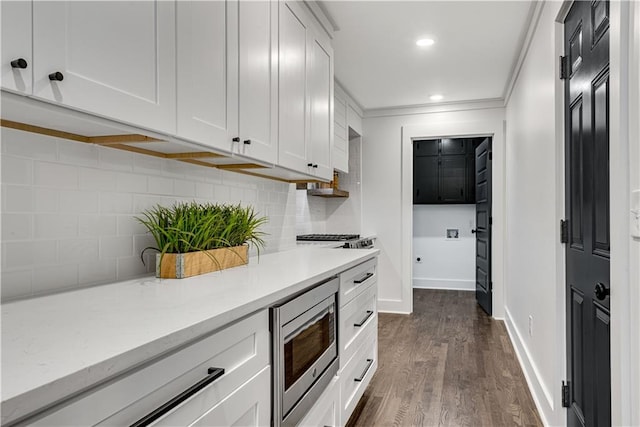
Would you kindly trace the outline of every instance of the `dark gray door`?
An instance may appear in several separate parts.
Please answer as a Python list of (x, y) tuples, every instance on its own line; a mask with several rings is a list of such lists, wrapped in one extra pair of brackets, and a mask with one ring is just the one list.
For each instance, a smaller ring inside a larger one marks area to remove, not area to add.
[(575, 1), (565, 21), (565, 51), (567, 56), (565, 73), (566, 209), (568, 220), (568, 241), (566, 248), (567, 342), (569, 393), (568, 426), (611, 426), (610, 367), (610, 303), (608, 294), (610, 286), (609, 173), (609, 3), (605, 1)]
[(487, 138), (475, 149), (476, 197), (476, 297), (478, 303), (484, 310), (487, 314), (492, 315), (492, 293), (491, 270), (491, 227), (492, 223), (491, 212), (491, 205), (492, 201), (491, 192), (491, 174), (492, 170), (491, 139)]

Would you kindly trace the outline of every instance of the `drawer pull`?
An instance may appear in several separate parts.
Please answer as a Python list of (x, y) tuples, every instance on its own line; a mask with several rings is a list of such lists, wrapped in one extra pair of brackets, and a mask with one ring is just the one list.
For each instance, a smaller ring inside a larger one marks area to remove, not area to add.
[(354, 323), (354, 327), (360, 327), (364, 325), (367, 321), (374, 313), (373, 311), (369, 310), (367, 310), (366, 315), (359, 323)]
[(208, 369), (208, 376), (198, 382), (189, 388), (173, 398), (147, 415), (131, 425), (131, 427), (143, 427), (151, 424), (200, 391), (211, 384), (225, 373), (224, 368), (211, 368)]
[(366, 367), (360, 376), (361, 377), (354, 378), (354, 381), (359, 382), (363, 381), (364, 378), (370, 369), (374, 361), (373, 359), (367, 359), (367, 363), (368, 362)]
[(370, 272), (366, 274), (362, 277), (362, 278), (354, 280), (354, 284), (355, 282), (357, 284), (362, 283), (374, 275), (374, 273)]

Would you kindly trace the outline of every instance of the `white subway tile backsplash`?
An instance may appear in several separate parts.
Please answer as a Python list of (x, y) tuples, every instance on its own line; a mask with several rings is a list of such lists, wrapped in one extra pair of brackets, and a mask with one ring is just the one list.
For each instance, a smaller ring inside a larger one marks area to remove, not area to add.
[(2, 240), (5, 241), (24, 240), (32, 238), (32, 215), (24, 214), (12, 214), (6, 213), (2, 215)]
[[(22, 136), (23, 132), (13, 129), (3, 127), (1, 131), (1, 135), (3, 142), (3, 152), (7, 154), (22, 157), (39, 160), (50, 160), (55, 161), (57, 158), (57, 143), (58, 139), (36, 134), (33, 134), (32, 137), (27, 139)], [(19, 141), (18, 143), (13, 143), (14, 140)]]
[(64, 213), (96, 213), (99, 211), (98, 198), (98, 193), (87, 191), (70, 191), (64, 190), (59, 192), (59, 212)]
[(92, 144), (68, 144), (61, 140), (58, 149), (58, 160), (62, 163), (66, 163), (80, 166), (98, 166), (98, 157), (99, 147)]
[(155, 268), (155, 253), (150, 251), (145, 255), (149, 265), (143, 266), (139, 253), (147, 246), (156, 245), (144, 226), (135, 219), (142, 211), (160, 204), (168, 207), (178, 201), (192, 201), (218, 203), (240, 203), (253, 206), (260, 215), (269, 215), (269, 221), (263, 228), (267, 245), (263, 253), (295, 248), (296, 212), (295, 186), (230, 172), (69, 141), (15, 131), (2, 141), (2, 281), (2, 301), (45, 293), (126, 279), (152, 273)]
[(80, 215), (78, 221), (78, 235), (81, 237), (88, 237), (93, 236), (97, 237), (102, 236), (109, 236), (116, 235), (117, 231), (117, 216), (113, 215)]
[(173, 187), (173, 179), (158, 176), (152, 177), (150, 176), (148, 179), (148, 193), (153, 194), (157, 194), (161, 195), (166, 194), (174, 194)]
[(133, 197), (131, 194), (121, 193), (102, 193), (100, 197), (100, 211), (104, 214), (129, 214), (133, 213)]
[[(148, 262), (146, 267), (137, 254), (136, 256), (124, 258), (119, 258), (117, 261), (117, 276), (118, 280), (123, 280), (141, 276), (150, 273), (152, 267)], [(153, 264), (153, 271), (155, 271), (155, 264)]]
[(34, 165), (34, 183), (36, 186), (49, 187), (53, 187), (59, 189), (78, 189), (78, 169), (76, 166), (63, 164), (36, 161)]
[[(10, 156), (2, 154), (2, 166), (1, 175), (3, 184), (12, 184), (31, 185), (33, 178), (33, 161), (29, 159)], [(10, 141), (3, 141), (3, 146), (9, 145)]]
[(133, 252), (133, 236), (129, 235), (124, 236), (108, 237), (100, 237), (100, 258), (103, 259), (132, 256)]
[(91, 168), (79, 168), (79, 186), (81, 190), (102, 191), (116, 191), (116, 180), (113, 172), (109, 171)]
[(32, 269), (25, 269), (27, 270), (9, 271), (2, 271), (1, 275), (2, 289), (2, 295), (5, 300), (22, 296), (26, 294), (29, 295), (32, 293)]
[(84, 263), (79, 265), (79, 283), (86, 285), (115, 282), (117, 279), (117, 263), (116, 259), (107, 259), (91, 263)]
[(117, 173), (116, 178), (116, 188), (118, 192), (125, 193), (145, 193), (147, 190), (147, 177), (138, 174), (130, 173)]
[(77, 239), (61, 240), (59, 243), (58, 250), (59, 262), (64, 263), (90, 263), (98, 260), (99, 247), (97, 238), (93, 238), (91, 239)]
[(74, 264), (65, 264), (47, 267), (39, 267), (34, 269), (33, 275), (32, 290), (33, 294), (38, 294), (49, 293), (61, 290), (76, 288), (78, 285), (78, 265)]
[(27, 213), (33, 211), (33, 191), (31, 187), (24, 186), (2, 185), (3, 207), (3, 212), (23, 212)]
[(35, 214), (34, 219), (34, 235), (35, 239), (71, 238), (78, 236), (78, 216), (69, 214)]
[(133, 161), (134, 154), (129, 152), (115, 149), (107, 149), (101, 148), (99, 151), (99, 163), (101, 168), (111, 171), (132, 171), (134, 162)]

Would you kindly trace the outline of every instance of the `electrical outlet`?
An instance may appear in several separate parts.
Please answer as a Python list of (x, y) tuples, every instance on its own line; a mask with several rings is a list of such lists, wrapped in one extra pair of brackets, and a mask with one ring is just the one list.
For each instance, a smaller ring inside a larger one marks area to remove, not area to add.
[(529, 315), (528, 320), (528, 332), (530, 337), (532, 337), (533, 333), (533, 319), (532, 315)]

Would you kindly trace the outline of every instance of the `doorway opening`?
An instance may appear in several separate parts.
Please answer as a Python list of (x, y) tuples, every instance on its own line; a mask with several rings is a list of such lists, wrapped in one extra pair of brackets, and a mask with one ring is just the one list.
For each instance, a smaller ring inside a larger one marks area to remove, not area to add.
[(412, 289), (436, 289), (459, 290), (476, 292), (478, 303), (488, 314), (492, 315), (491, 259), (491, 137), (454, 137), (413, 140), (413, 175), (412, 244), (413, 250)]

